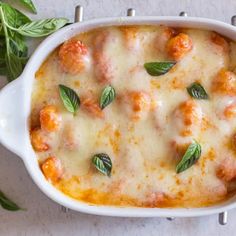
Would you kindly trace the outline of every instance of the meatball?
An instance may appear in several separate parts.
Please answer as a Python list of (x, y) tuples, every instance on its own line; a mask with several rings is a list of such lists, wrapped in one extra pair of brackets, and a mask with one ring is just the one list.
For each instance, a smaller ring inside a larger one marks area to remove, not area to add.
[(170, 39), (168, 42), (166, 47), (168, 55), (174, 60), (178, 61), (182, 59), (187, 53), (191, 51), (193, 47), (193, 43), (191, 38), (186, 34), (182, 33), (181, 33), (176, 36)]
[(85, 69), (85, 65), (84, 58), (85, 60), (85, 55), (87, 55), (88, 51), (87, 47), (79, 40), (75, 39), (71, 39), (67, 41), (60, 47), (59, 52), (59, 58), (60, 64), (63, 70), (64, 71), (71, 74), (77, 74), (81, 72)]
[(60, 160), (55, 157), (49, 157), (41, 164), (41, 168), (44, 175), (46, 179), (52, 183), (57, 183), (61, 178), (63, 174), (63, 169)]
[(57, 110), (57, 108), (53, 105), (48, 105), (44, 107), (40, 110), (40, 122), (42, 130), (44, 130), (48, 132), (53, 132), (58, 130), (60, 126), (61, 121), (61, 117)]
[(35, 151), (40, 152), (46, 151), (49, 150), (49, 145), (47, 144), (47, 140), (46, 135), (40, 128), (37, 128), (33, 129), (30, 133), (31, 143)]

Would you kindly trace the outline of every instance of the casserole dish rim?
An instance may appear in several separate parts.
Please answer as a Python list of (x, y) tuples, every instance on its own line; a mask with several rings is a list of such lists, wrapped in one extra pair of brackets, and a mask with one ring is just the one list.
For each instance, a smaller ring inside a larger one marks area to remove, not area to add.
[[(236, 196), (219, 204), (208, 207), (196, 208), (142, 208), (126, 206), (122, 207), (118, 206), (109, 206), (95, 205), (77, 200), (71, 198), (58, 190), (46, 180), (41, 171), (37, 162), (36, 155), (31, 146), (29, 137), (28, 122), (28, 118), (31, 111), (31, 102), (32, 86), (34, 79), (34, 74), (42, 63), (53, 50), (63, 42), (77, 34), (96, 28), (107, 26), (130, 25), (165, 25), (174, 27), (193, 28), (203, 29), (215, 31), (233, 40), (236, 40), (236, 29), (234, 26), (218, 21), (204, 18), (190, 17), (156, 16), (140, 16), (136, 17), (122, 17), (100, 18), (72, 24), (58, 31), (47, 38), (42, 42), (32, 55), (25, 68), (21, 76), (16, 80), (5, 86), (0, 92), (0, 142), (10, 150), (22, 158), (26, 167), (28, 172), (38, 187), (50, 198), (56, 202), (68, 208), (78, 211), (91, 214), (112, 216), (133, 217), (187, 217), (207, 215), (226, 211), (236, 207)], [(8, 99), (14, 96), (14, 100)], [(17, 134), (14, 132), (17, 128)]]

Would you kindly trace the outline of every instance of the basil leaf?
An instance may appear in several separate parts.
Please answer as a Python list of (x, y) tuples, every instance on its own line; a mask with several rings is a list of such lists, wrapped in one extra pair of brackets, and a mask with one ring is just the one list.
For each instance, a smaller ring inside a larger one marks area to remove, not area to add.
[[(26, 16), (10, 6), (10, 5), (4, 3), (0, 3), (0, 17), (2, 24), (2, 29), (5, 35), (1, 36), (1, 40), (2, 39), (0, 44), (1, 48), (1, 59), (4, 59), (4, 63), (0, 59), (0, 73), (7, 76), (10, 81), (18, 77), (21, 73), (23, 69), (26, 62), (27, 48), (24, 39), (21, 35), (16, 32), (11, 30), (10, 28), (19, 27), (19, 24), (23, 24), (31, 21)], [(4, 54), (4, 58), (2, 58), (3, 56)]]
[(111, 174), (112, 167), (112, 163), (110, 158), (107, 154), (103, 153), (99, 153), (99, 154), (94, 155), (92, 159), (92, 163), (94, 164), (95, 168), (105, 175), (110, 176)]
[(194, 82), (196, 83), (192, 83), (188, 88), (187, 86), (187, 90), (190, 96), (197, 99), (208, 99), (209, 97), (207, 93), (200, 83)]
[(27, 57), (28, 51), (28, 47), (26, 45), (24, 37), (18, 33), (8, 29), (8, 33), (10, 49), (12, 53), (19, 57)]
[(144, 67), (149, 75), (154, 76), (158, 76), (166, 74), (176, 63), (177, 62), (149, 62), (144, 64)]
[(110, 85), (107, 86), (103, 89), (102, 94), (100, 100), (100, 108), (103, 109), (107, 106), (114, 100), (116, 96), (115, 89)]
[(8, 72), (8, 76), (10, 81), (13, 80), (18, 77), (21, 73), (23, 69), (24, 65), (24, 64), (21, 59), (17, 56), (10, 52), (7, 54), (6, 55), (6, 63)]
[(32, 37), (40, 37), (48, 35), (56, 31), (68, 23), (68, 19), (64, 18), (51, 18), (53, 19), (49, 19), (43, 20), (33, 21), (29, 23), (22, 25), (17, 29), (14, 29), (22, 35)]
[(3, 76), (7, 75), (6, 60), (5, 61), (6, 47), (5, 42), (3, 37), (0, 36), (0, 75), (5, 75)]
[(0, 37), (4, 36), (4, 31), (1, 23), (0, 25)]
[(2, 47), (1, 46), (1, 42), (0, 45), (0, 75), (6, 76), (7, 74), (7, 69), (5, 56), (6, 54), (6, 48)]
[(181, 160), (176, 167), (176, 172), (179, 173), (180, 173), (191, 167), (192, 165), (196, 163), (196, 161), (200, 158), (201, 154), (201, 147), (199, 143), (195, 142), (193, 142), (193, 143), (189, 145), (184, 155)]
[[(14, 28), (17, 28), (24, 24), (31, 22), (31, 20), (25, 15), (16, 9), (12, 7), (8, 4), (4, 3), (1, 3), (1, 7), (4, 15), (4, 19), (6, 24)], [(3, 25), (3, 22), (2, 23)]]
[(37, 14), (37, 11), (35, 7), (33, 2), (30, 0), (20, 0), (20, 1), (23, 5), (34, 13)]
[[(2, 76), (6, 76), (8, 74), (7, 71), (7, 67), (5, 57), (5, 52), (3, 52), (3, 54), (0, 54), (0, 75)], [(1, 53), (1, 49), (0, 52)], [(2, 57), (3, 55), (3, 59)]]
[(3, 37), (0, 36), (0, 61), (3, 60), (5, 61), (5, 57), (4, 56), (6, 52), (6, 45)]
[(59, 90), (60, 96), (65, 107), (69, 112), (75, 113), (78, 109), (80, 105), (80, 101), (79, 97), (76, 93), (75, 91), (68, 87), (60, 84), (59, 86)]
[(7, 70), (6, 65), (0, 65), (0, 75), (3, 76), (7, 76), (8, 74)]
[[(10, 81), (18, 77), (21, 73), (27, 61), (28, 48), (25, 42), (24, 35), (34, 37), (39, 37), (47, 35), (55, 31), (66, 24), (69, 20), (62, 18), (54, 19), (50, 19), (32, 22), (28, 17), (16, 9), (7, 4), (0, 1), (0, 75), (6, 75)], [(26, 4), (32, 7), (33, 2), (30, 0), (20, 0)]]
[(4, 193), (1, 190), (0, 193), (0, 205), (5, 209), (11, 211), (17, 211), (22, 209), (15, 203), (6, 197)]

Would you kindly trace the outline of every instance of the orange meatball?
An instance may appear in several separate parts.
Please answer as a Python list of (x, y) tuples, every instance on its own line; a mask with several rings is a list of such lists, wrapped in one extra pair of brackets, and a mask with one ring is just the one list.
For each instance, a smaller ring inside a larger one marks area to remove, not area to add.
[(176, 36), (172, 38), (167, 42), (167, 46), (166, 47), (168, 55), (173, 59), (177, 61), (183, 58), (187, 53), (191, 51), (193, 47), (193, 43), (191, 38), (186, 34), (182, 33), (181, 33)]
[(183, 156), (185, 153), (188, 147), (191, 143), (191, 142), (186, 141), (188, 140), (184, 140), (174, 139), (176, 140), (172, 140), (170, 143), (170, 147), (173, 149), (175, 157), (183, 157)]
[(233, 133), (232, 140), (232, 146), (235, 151), (236, 151), (236, 132), (234, 135)]
[(219, 178), (227, 182), (234, 180), (236, 177), (236, 160), (232, 157), (228, 157), (223, 160), (219, 166), (216, 173)]
[(46, 139), (45, 135), (41, 129), (40, 128), (37, 128), (33, 129), (30, 133), (31, 143), (35, 151), (40, 152), (47, 151), (49, 149), (49, 145), (46, 143)]
[(107, 44), (111, 37), (110, 33), (107, 31), (99, 31), (96, 35), (93, 41), (94, 46), (93, 53), (94, 66), (95, 76), (99, 83), (108, 83), (113, 79), (114, 75), (114, 69), (112, 65), (111, 59), (107, 54), (105, 48), (106, 44)]
[(129, 94), (130, 98), (131, 98), (132, 108), (134, 112), (139, 112), (144, 109), (144, 110), (148, 110), (150, 107), (150, 97), (147, 93), (143, 92), (138, 92), (134, 91)]
[(57, 183), (59, 181), (63, 174), (63, 171), (62, 166), (60, 160), (55, 157), (49, 157), (41, 164), (41, 168), (43, 173), (47, 180), (51, 182), (52, 183)]
[(145, 207), (159, 207), (163, 206), (167, 203), (169, 198), (165, 193), (161, 192), (150, 192), (146, 197), (146, 201), (144, 203)]
[(40, 110), (40, 120), (41, 128), (46, 131), (51, 132), (56, 131), (59, 129), (61, 121), (61, 117), (58, 112), (56, 107), (52, 105), (48, 105), (46, 106)]
[(202, 111), (200, 105), (195, 101), (191, 99), (184, 102), (180, 104), (177, 108), (174, 113), (174, 119), (173, 121), (176, 128), (178, 132), (181, 136), (188, 136), (193, 135), (194, 132), (199, 130), (201, 124), (202, 118)]
[(198, 122), (199, 118), (199, 116), (196, 110), (196, 103), (192, 100), (191, 100), (181, 103), (179, 107), (179, 111), (182, 113), (183, 117), (184, 124), (188, 126), (194, 124)]
[(69, 124), (66, 124), (63, 130), (61, 137), (61, 146), (65, 148), (66, 150), (70, 150), (70, 151), (78, 149), (79, 145), (79, 136), (77, 132), (76, 127), (74, 127), (71, 123), (67, 123)]
[(75, 74), (79, 73), (83, 71), (85, 67), (84, 61), (84, 57), (88, 52), (87, 47), (79, 40), (75, 39), (71, 39), (67, 41), (60, 47), (59, 52), (59, 58), (60, 64), (63, 70), (71, 74)]
[(120, 29), (122, 33), (123, 34), (125, 47), (130, 50), (132, 50), (138, 48), (138, 44), (139, 42), (137, 36), (138, 28), (135, 26), (124, 26), (120, 27)]
[(212, 92), (223, 95), (235, 96), (236, 94), (236, 76), (233, 72), (225, 70), (226, 69), (221, 69), (214, 79), (213, 78), (212, 87)]
[(145, 118), (151, 108), (151, 99), (150, 95), (146, 92), (142, 91), (129, 91), (121, 98), (125, 107), (125, 109), (128, 115), (134, 120), (139, 120)]
[(81, 107), (92, 116), (98, 118), (104, 118), (104, 114), (102, 109), (100, 107), (98, 103), (99, 102), (97, 102), (93, 99), (89, 97), (85, 97), (87, 98), (82, 98)]
[(226, 52), (226, 54), (229, 50), (229, 45), (225, 38), (224, 38), (218, 34), (214, 32), (211, 35), (211, 42), (213, 42), (222, 52)]
[(176, 31), (172, 28), (168, 27), (164, 27), (163, 32), (157, 34), (157, 35), (154, 40), (154, 46), (157, 50), (158, 52), (163, 53), (165, 52), (167, 41), (168, 43), (168, 40), (176, 34)]
[(224, 117), (228, 119), (235, 118), (236, 116), (236, 104), (232, 104), (228, 106), (227, 106), (224, 111)]

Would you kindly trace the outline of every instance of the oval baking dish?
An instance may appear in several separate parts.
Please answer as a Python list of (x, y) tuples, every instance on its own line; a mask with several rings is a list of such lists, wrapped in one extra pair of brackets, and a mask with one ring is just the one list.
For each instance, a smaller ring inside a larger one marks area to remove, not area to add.
[(29, 118), (31, 110), (31, 103), (32, 87), (36, 72), (40, 66), (50, 53), (65, 41), (78, 34), (89, 30), (105, 26), (130, 25), (164, 25), (173, 27), (205, 29), (214, 31), (233, 40), (236, 40), (236, 31), (235, 27), (224, 23), (212, 20), (199, 18), (165, 17), (124, 17), (120, 18), (112, 18), (98, 19), (80, 23), (76, 23), (68, 26), (47, 38), (36, 50), (27, 64), (21, 76), (16, 80), (12, 82), (2, 89), (0, 93), (0, 140), (2, 144), (22, 158), (29, 173), (36, 184), (46, 195), (63, 206), (79, 211), (92, 214), (116, 216), (133, 217), (184, 217), (205, 215), (222, 212), (236, 207), (235, 196), (224, 202), (214, 206), (199, 208), (148, 208), (101, 206), (94, 205), (75, 200), (65, 195), (50, 184), (43, 175), (39, 167), (35, 152), (32, 148), (29, 135)]

